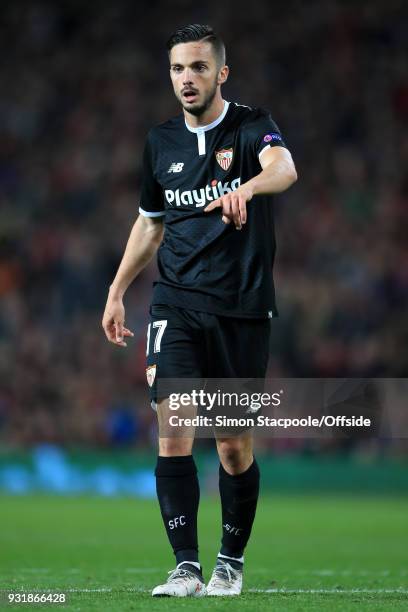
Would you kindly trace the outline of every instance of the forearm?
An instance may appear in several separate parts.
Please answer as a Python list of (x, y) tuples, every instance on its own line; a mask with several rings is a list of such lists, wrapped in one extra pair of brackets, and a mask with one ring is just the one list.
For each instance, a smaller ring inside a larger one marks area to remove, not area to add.
[(110, 293), (118, 297), (122, 298), (125, 292), (129, 286), (136, 277), (146, 266), (151, 260), (159, 248), (163, 235), (163, 224), (161, 219), (148, 219), (140, 215), (132, 228), (126, 247), (125, 251), (115, 277), (110, 287)]
[(258, 195), (278, 193), (282, 192), (289, 188), (297, 179), (297, 174), (293, 162), (289, 159), (279, 159), (272, 162), (257, 175), (244, 184), (248, 188), (253, 196)]

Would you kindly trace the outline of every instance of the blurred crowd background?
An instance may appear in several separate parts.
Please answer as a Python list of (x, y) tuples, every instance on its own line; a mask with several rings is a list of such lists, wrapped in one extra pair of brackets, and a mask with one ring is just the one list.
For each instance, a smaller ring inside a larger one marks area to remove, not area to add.
[(134, 282), (125, 299), (127, 325), (136, 335), (125, 351), (107, 343), (100, 325), (107, 293), (137, 214), (141, 175), (141, 154), (147, 129), (179, 112), (169, 81), (165, 43), (172, 30), (188, 23), (210, 23), (225, 39), (231, 75), (223, 93), (226, 100), (268, 108), (282, 131), (298, 169), (299, 183), (276, 199), (278, 252), (275, 273), (280, 318), (272, 322), (270, 375), (285, 377), (405, 377), (408, 370), (408, 175), (408, 80), (407, 57), (408, 6), (403, 0), (363, 2), (274, 2), (259, 0), (251, 11), (243, 0), (197, 3), (185, 0), (138, 2), (2, 2), (0, 21), (0, 442), (3, 447), (27, 448), (38, 442), (100, 446), (123, 445), (140, 448), (153, 446), (155, 417), (149, 406), (145, 377), (145, 341), (151, 286), (157, 274), (154, 263)]

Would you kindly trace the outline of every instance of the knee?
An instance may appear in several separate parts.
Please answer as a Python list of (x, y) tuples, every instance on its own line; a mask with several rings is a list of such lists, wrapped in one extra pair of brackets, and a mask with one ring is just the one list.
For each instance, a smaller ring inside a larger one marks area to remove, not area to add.
[(192, 455), (192, 440), (184, 438), (159, 438), (159, 455), (164, 457), (183, 456)]
[(194, 430), (190, 430), (187, 428), (177, 433), (184, 434), (184, 435), (169, 437), (169, 415), (168, 400), (166, 399), (158, 402), (157, 409), (159, 436), (158, 441), (159, 451), (159, 455), (166, 457), (191, 455), (194, 438)]
[(253, 461), (252, 444), (248, 444), (248, 441), (244, 441), (235, 439), (224, 439), (217, 441), (217, 447), (220, 461), (224, 469), (230, 474), (235, 475), (246, 471)]

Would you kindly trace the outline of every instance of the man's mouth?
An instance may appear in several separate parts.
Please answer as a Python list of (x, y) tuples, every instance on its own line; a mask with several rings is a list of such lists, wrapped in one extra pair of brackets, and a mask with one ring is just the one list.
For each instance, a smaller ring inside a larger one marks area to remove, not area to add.
[(198, 92), (195, 90), (191, 89), (187, 89), (182, 92), (182, 98), (186, 101), (190, 103), (194, 102), (198, 96)]

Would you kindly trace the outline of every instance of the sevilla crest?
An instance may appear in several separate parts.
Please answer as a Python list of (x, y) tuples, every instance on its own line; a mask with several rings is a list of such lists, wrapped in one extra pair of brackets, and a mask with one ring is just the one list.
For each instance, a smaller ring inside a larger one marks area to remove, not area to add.
[(215, 153), (216, 159), (218, 163), (222, 168), (223, 170), (227, 171), (229, 168), (232, 162), (233, 156), (233, 148), (230, 148), (226, 149), (221, 149), (220, 151), (216, 151)]
[(146, 373), (147, 381), (149, 386), (152, 387), (153, 384), (155, 379), (156, 373), (156, 365), (153, 365), (146, 368)]

